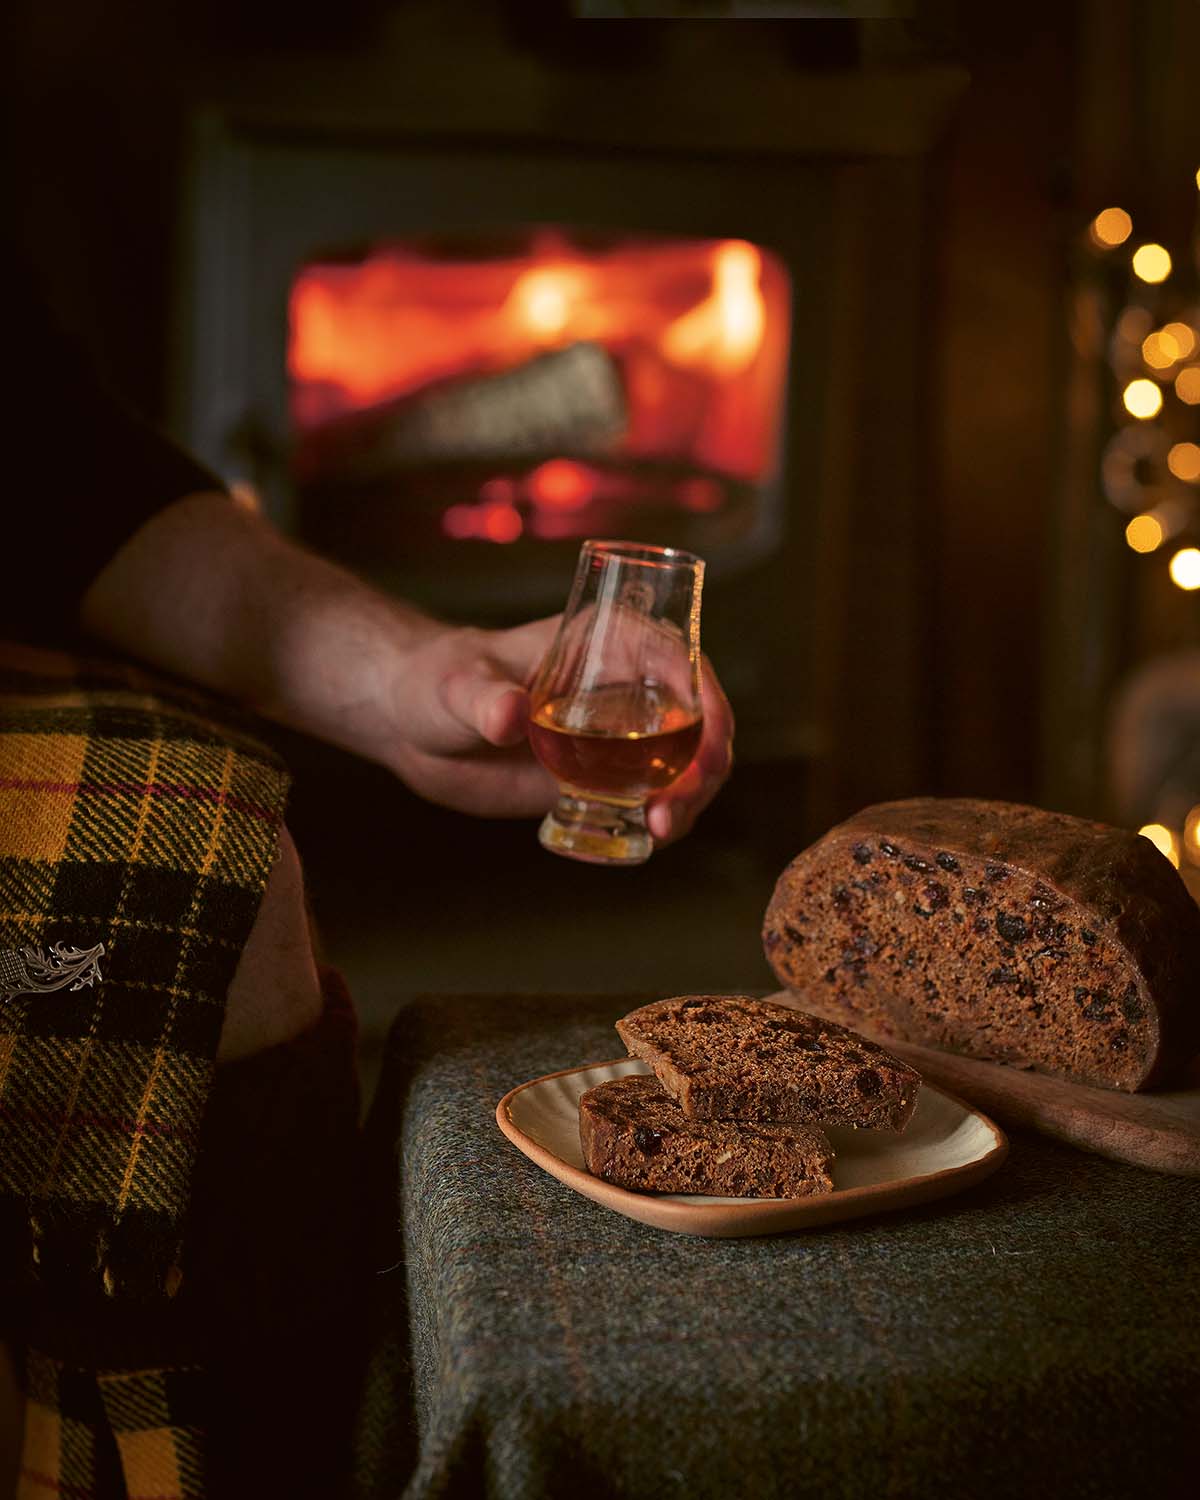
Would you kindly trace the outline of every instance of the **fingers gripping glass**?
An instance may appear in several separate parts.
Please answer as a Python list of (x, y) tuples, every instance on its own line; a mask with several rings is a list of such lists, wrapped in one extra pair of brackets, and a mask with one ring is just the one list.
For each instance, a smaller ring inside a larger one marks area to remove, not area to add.
[(700, 613), (704, 563), (686, 551), (620, 542), (586, 541), (582, 546), (569, 599), (558, 633), (532, 684), (530, 739), (535, 755), (557, 780), (561, 797), (540, 828), (542, 846), (572, 858), (607, 864), (637, 864), (648, 858), (654, 846), (644, 818), (646, 802), (677, 779), (695, 757), (702, 731)]

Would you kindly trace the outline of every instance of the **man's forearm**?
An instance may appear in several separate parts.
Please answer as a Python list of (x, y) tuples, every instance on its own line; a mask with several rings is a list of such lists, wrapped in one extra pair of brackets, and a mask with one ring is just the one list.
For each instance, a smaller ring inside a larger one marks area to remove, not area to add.
[(383, 597), (340, 568), (297, 547), (222, 493), (184, 497), (147, 523), (108, 564), (84, 597), (80, 616), (90, 634), (142, 660), (237, 699), (273, 719), (375, 759), (395, 729), (393, 708), (398, 661), (442, 627), (416, 610)]
[[(96, 579), (82, 602), (81, 619), (91, 634), (131, 655), (232, 697), (266, 716), (384, 765), (421, 796), (460, 811), (486, 816), (536, 816), (553, 804), (554, 782), (529, 749), (530, 682), (556, 634), (558, 618), (546, 618), (499, 630), (449, 625), (375, 591), (342, 569), (297, 547), (222, 493), (183, 498), (144, 525)], [(705, 667), (704, 734), (696, 760), (683, 777), (651, 804), (649, 817), (655, 837), (664, 841), (685, 832), (728, 774), (734, 721), (715, 675)]]

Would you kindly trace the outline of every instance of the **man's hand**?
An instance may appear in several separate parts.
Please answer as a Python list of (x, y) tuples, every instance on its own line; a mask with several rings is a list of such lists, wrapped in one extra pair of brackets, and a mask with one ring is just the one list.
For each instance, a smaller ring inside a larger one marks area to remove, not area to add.
[[(558, 625), (553, 617), (499, 632), (449, 626), (378, 593), (339, 568), (302, 550), (221, 494), (185, 497), (143, 526), (96, 579), (83, 601), (82, 620), (92, 634), (148, 662), (244, 702), (270, 718), (383, 764), (424, 797), (457, 810), (487, 816), (536, 816), (553, 805), (556, 787), (528, 749), (529, 685)], [(730, 772), (733, 716), (714, 673), (706, 663), (703, 684), (704, 733), (697, 757), (678, 782), (654, 799), (647, 810), (651, 833), (661, 845), (685, 834)]]
[(393, 677), (386, 688), (394, 731), (369, 754), (391, 769), (421, 796), (457, 810), (486, 816), (531, 817), (546, 812), (557, 796), (553, 780), (532, 755), (527, 738), (530, 703), (527, 685), (555, 634), (557, 620), (548, 619), (508, 630), (492, 631), (444, 626), (398, 657)]
[(710, 663), (705, 659), (703, 666), (702, 687), (703, 733), (696, 757), (678, 781), (649, 803), (647, 815), (648, 826), (658, 845), (667, 844), (686, 834), (729, 776), (733, 763), (734, 717), (728, 700)]
[[(447, 628), (416, 646), (397, 682), (397, 731), (393, 740), (371, 755), (390, 767), (421, 795), (462, 811), (498, 816), (533, 816), (547, 811), (557, 795), (553, 781), (532, 756), (527, 737), (530, 708), (529, 685), (558, 628), (558, 616), (507, 630), (493, 631)], [(696, 758), (680, 780), (649, 803), (648, 823), (657, 843), (666, 844), (686, 833), (726, 779), (732, 762), (733, 715), (715, 674), (706, 661), (703, 678), (704, 733)]]

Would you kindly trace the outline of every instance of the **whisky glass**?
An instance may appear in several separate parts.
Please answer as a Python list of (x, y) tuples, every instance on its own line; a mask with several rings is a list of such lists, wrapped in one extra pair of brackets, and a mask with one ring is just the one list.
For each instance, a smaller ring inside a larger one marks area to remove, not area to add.
[(560, 796), (540, 827), (539, 840), (547, 850), (579, 860), (610, 865), (642, 864), (654, 848), (645, 817), (646, 802), (677, 779), (694, 759), (702, 732), (700, 616), (704, 561), (682, 550), (616, 541), (587, 540), (582, 545), (569, 598), (556, 638), (531, 684), (530, 742), (535, 755), (558, 782)]

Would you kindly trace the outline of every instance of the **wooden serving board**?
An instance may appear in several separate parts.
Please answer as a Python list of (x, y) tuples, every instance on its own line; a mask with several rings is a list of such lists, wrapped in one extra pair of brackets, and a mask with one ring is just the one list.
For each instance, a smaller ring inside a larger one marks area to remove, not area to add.
[[(1030, 1128), (1111, 1159), (1170, 1174), (1200, 1177), (1200, 1068), (1194, 1063), (1189, 1080), (1177, 1090), (1135, 1094), (1079, 1085), (996, 1063), (984, 1062), (893, 1040), (879, 1031), (856, 1025), (855, 1029), (886, 1046), (932, 1082), (975, 1105), (1002, 1124)], [(823, 1013), (808, 1000), (783, 990), (767, 998), (816, 1014)], [(831, 1013), (826, 1018), (836, 1021), (840, 1018)]]

